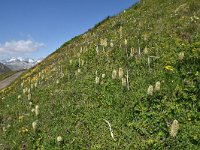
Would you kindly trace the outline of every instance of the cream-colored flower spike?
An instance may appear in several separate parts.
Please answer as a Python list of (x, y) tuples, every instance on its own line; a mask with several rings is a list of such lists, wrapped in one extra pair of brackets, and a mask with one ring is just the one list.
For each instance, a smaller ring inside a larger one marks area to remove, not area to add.
[(32, 124), (32, 127), (34, 131), (35, 132), (37, 128), (37, 122), (35, 120)]
[(178, 56), (179, 58), (179, 60), (183, 60), (184, 58), (184, 52), (180, 52)]
[(124, 68), (119, 68), (119, 78), (122, 78), (124, 74), (123, 69)]
[(31, 94), (28, 94), (28, 100), (31, 100)]
[(148, 54), (148, 49), (149, 48), (145, 47), (143, 52), (145, 53), (143, 54)]
[(126, 46), (128, 42), (126, 38), (124, 42), (125, 44)]
[(176, 120), (174, 120), (171, 126), (170, 134), (172, 137), (176, 137), (177, 134), (179, 129), (179, 122)]
[(147, 95), (151, 95), (152, 97), (153, 93), (153, 86), (151, 84), (148, 88), (147, 93)]
[(124, 86), (125, 88), (126, 84), (126, 78), (122, 78), (122, 86)]
[(39, 106), (37, 104), (35, 107), (35, 115), (38, 116), (39, 114)]
[(117, 75), (117, 71), (114, 69), (112, 72), (112, 79), (116, 79)]
[(57, 142), (62, 142), (63, 140), (61, 136), (58, 136), (57, 138)]
[(95, 81), (96, 84), (99, 84), (100, 80), (100, 78), (96, 76)]
[(105, 78), (106, 75), (104, 74), (102, 74), (102, 78)]
[(160, 91), (160, 85), (161, 85), (160, 81), (157, 81), (155, 85), (155, 91)]

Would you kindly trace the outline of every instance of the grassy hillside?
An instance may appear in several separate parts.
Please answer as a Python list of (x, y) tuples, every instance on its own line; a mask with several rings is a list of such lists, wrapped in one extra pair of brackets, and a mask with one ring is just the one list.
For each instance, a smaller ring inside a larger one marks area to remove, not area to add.
[(0, 75), (8, 72), (11, 71), (9, 68), (4, 65), (5, 64), (0, 63)]
[(143, 0), (129, 9), (113, 17), (107, 18), (85, 33), (72, 39), (64, 44), (55, 52), (38, 65), (25, 73), (22, 77), (9, 87), (0, 93), (0, 149), (46, 149), (50, 150), (61, 149), (191, 149), (195, 150), (200, 148), (200, 47), (200, 0)]
[(1, 74), (0, 75), (0, 81), (1, 81), (10, 76), (14, 74), (15, 73), (17, 72), (14, 71), (8, 71), (8, 72)]

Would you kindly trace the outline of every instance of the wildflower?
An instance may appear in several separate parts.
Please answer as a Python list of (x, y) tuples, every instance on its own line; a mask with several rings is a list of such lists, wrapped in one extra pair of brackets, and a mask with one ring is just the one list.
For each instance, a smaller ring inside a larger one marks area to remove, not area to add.
[(80, 57), (82, 55), (79, 53), (77, 53), (77, 56)]
[(114, 45), (112, 41), (110, 44), (110, 47), (113, 47)]
[(161, 85), (160, 81), (157, 81), (155, 85), (155, 91), (160, 91), (160, 83)]
[(22, 127), (19, 131), (19, 133), (27, 133), (28, 131), (28, 129), (24, 127)]
[(30, 88), (27, 88), (28, 93), (32, 92), (31, 91)]
[(57, 142), (62, 142), (63, 140), (61, 136), (58, 136), (57, 138)]
[(37, 104), (35, 107), (35, 115), (38, 116), (39, 114), (39, 106)]
[(133, 48), (131, 48), (131, 51), (130, 56), (133, 57), (135, 53), (135, 49)]
[(122, 78), (124, 74), (123, 69), (124, 68), (119, 68), (119, 78)]
[(107, 38), (103, 39), (100, 39), (100, 45), (107, 47), (108, 43), (107, 42)]
[(96, 76), (95, 81), (96, 84), (99, 84), (100, 80), (99, 77)]
[(120, 36), (121, 39), (122, 37), (122, 31), (123, 29), (121, 25), (119, 30)]
[(73, 60), (68, 61), (70, 62), (70, 66), (73, 62)]
[(33, 84), (31, 84), (31, 89), (33, 89)]
[(112, 79), (116, 79), (117, 75), (117, 71), (114, 69), (112, 72)]
[(143, 54), (148, 54), (148, 49), (149, 48), (145, 47), (143, 52), (145, 53)]
[(105, 78), (106, 75), (104, 74), (102, 74), (102, 78)]
[(37, 87), (38, 83), (36, 81), (35, 84), (35, 89)]
[(126, 84), (126, 78), (122, 78), (122, 86), (124, 86), (125, 88)]
[(125, 44), (126, 46), (128, 42), (126, 38), (124, 42)]
[(32, 127), (35, 133), (37, 126), (37, 122), (35, 120), (32, 124)]
[(171, 126), (170, 134), (172, 137), (176, 137), (177, 133), (179, 129), (179, 124), (177, 120), (174, 120)]
[(21, 95), (18, 95), (18, 99), (22, 98), (21, 97)]
[(32, 102), (29, 102), (30, 108), (32, 106)]
[(59, 80), (57, 78), (56, 83), (57, 84), (59, 84)]
[(83, 66), (85, 62), (86, 61), (82, 60), (81, 65)]
[(76, 71), (79, 73), (81, 73), (81, 69), (80, 68)]
[(168, 65), (169, 66), (165, 66), (164, 69), (171, 71), (175, 70), (174, 69), (172, 66)]
[(31, 112), (35, 112), (35, 111), (34, 107), (32, 110), (31, 108)]
[(21, 87), (25, 86), (24, 85), (23, 81), (21, 84)]
[(28, 94), (28, 100), (31, 100), (31, 94)]
[(178, 56), (179, 60), (183, 60), (184, 56), (184, 52), (180, 52)]
[(18, 122), (22, 122), (24, 117), (25, 116), (19, 116), (18, 120), (20, 121)]
[(148, 88), (147, 93), (147, 95), (151, 95), (152, 97), (153, 93), (153, 86), (151, 84)]
[(26, 93), (26, 89), (23, 89), (23, 94), (25, 94)]

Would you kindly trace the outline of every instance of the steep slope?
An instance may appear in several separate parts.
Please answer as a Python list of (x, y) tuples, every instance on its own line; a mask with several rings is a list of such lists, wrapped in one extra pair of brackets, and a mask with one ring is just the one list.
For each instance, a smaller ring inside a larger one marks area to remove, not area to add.
[(1, 63), (0, 64), (0, 75), (7, 72), (12, 71), (10, 69)]
[(200, 145), (200, 100), (200, 77), (199, 73), (200, 69), (200, 20), (200, 5), (199, 0), (143, 0), (129, 9), (113, 17), (107, 18), (92, 29), (82, 35), (78, 36), (62, 45), (59, 49), (39, 64), (26, 73), (18, 80), (5, 90), (1, 91), (0, 112), (0, 135), (0, 148), (5, 149), (18, 149), (19, 147), (23, 149), (77, 149), (199, 149)]

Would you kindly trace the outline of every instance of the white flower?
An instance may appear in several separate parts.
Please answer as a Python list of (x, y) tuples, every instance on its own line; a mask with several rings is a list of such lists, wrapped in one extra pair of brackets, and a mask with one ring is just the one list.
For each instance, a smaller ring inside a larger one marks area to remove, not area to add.
[(35, 112), (35, 111), (34, 107), (32, 110), (31, 108), (31, 112)]
[(155, 85), (155, 91), (160, 91), (160, 83), (161, 85), (160, 81), (157, 81)]
[(105, 78), (106, 75), (104, 74), (102, 74), (102, 78)]
[(29, 105), (32, 106), (32, 102), (29, 102)]
[(39, 114), (39, 106), (37, 104), (35, 107), (35, 115), (38, 116)]
[(184, 52), (180, 52), (178, 56), (179, 58), (179, 60), (183, 60), (184, 56)]
[(125, 44), (126, 46), (128, 42), (126, 38), (124, 42)]
[(152, 97), (153, 93), (153, 86), (151, 84), (148, 88), (147, 93), (147, 95), (151, 95)]
[(123, 69), (124, 68), (119, 68), (119, 78), (122, 78), (124, 74)]
[(80, 68), (76, 71), (79, 73), (81, 73), (81, 69)]
[(122, 86), (124, 86), (125, 88), (126, 84), (126, 78), (122, 78)]
[(31, 94), (28, 94), (28, 100), (31, 100)]
[(99, 84), (100, 80), (99, 77), (96, 76), (95, 81), (96, 84)]
[(62, 142), (63, 140), (61, 136), (58, 136), (57, 139), (58, 142)]
[(114, 69), (112, 72), (112, 79), (116, 79), (117, 75), (117, 71)]
[(18, 99), (22, 98), (21, 97), (21, 95), (18, 95)]
[(37, 122), (35, 120), (32, 124), (32, 127), (35, 132), (37, 127)]
[(177, 134), (179, 129), (179, 124), (177, 120), (174, 120), (171, 126), (170, 134), (172, 137), (176, 137)]

